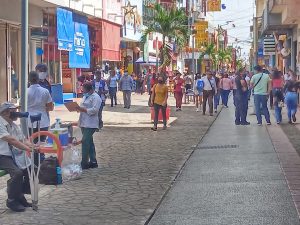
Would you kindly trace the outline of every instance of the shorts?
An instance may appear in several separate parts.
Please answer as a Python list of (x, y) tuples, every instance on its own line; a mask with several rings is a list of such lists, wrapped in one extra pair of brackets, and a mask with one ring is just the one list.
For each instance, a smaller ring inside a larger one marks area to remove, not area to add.
[(203, 91), (199, 92), (198, 90), (194, 90), (195, 97), (196, 96), (203, 96)]
[(192, 89), (192, 85), (190, 84), (186, 84), (185, 87), (186, 90), (191, 90)]

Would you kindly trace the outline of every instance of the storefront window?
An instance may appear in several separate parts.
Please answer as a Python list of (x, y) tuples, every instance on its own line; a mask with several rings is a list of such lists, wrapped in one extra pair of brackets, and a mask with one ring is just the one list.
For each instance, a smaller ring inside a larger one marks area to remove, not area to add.
[(19, 35), (20, 33), (18, 29), (16, 28), (11, 28), (10, 31), (10, 62), (11, 66), (10, 70), (7, 70), (11, 73), (10, 75), (11, 83), (10, 81), (11, 88), (10, 93), (11, 91), (11, 99), (13, 99), (17, 100), (19, 98), (20, 88), (19, 90), (20, 73), (20, 69), (19, 71), (20, 65), (20, 59), (19, 48), (20, 50), (19, 41)]

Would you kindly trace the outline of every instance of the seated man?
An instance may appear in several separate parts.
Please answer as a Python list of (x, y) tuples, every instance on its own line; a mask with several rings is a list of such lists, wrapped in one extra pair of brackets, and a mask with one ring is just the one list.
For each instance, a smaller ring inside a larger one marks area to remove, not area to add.
[(10, 179), (7, 183), (7, 188), (8, 198), (6, 203), (7, 207), (16, 212), (21, 212), (25, 210), (25, 207), (31, 207), (31, 204), (27, 202), (26, 198), (24, 196), (25, 191), (28, 195), (30, 193), (29, 182), (27, 171), (25, 165), (25, 169), (20, 169), (14, 159), (16, 159), (13, 154), (13, 149), (17, 149), (25, 151), (31, 151), (30, 143), (23, 143), (24, 137), (22, 132), (19, 126), (14, 123), (18, 118), (13, 113), (17, 111), (17, 107), (14, 104), (7, 102), (0, 104), (0, 169), (6, 171), (10, 175)]

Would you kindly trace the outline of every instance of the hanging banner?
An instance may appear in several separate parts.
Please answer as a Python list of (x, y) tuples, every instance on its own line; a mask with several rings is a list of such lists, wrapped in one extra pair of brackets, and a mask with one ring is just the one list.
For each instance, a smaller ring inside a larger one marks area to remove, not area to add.
[(208, 21), (199, 21), (195, 23), (195, 32), (196, 30), (195, 37), (195, 47), (198, 48), (202, 48), (200, 47), (208, 43)]
[(88, 24), (87, 17), (83, 16), (73, 13), (74, 29), (73, 43), (74, 43), (73, 49), (74, 50), (69, 52), (69, 67), (72, 68), (90, 68), (90, 46), (89, 41)]
[(72, 51), (73, 49), (74, 29), (73, 20), (73, 16), (72, 12), (61, 8), (57, 8), (57, 30), (58, 48), (59, 50)]
[(207, 3), (207, 10), (208, 12), (221, 11), (221, 0), (208, 0)]

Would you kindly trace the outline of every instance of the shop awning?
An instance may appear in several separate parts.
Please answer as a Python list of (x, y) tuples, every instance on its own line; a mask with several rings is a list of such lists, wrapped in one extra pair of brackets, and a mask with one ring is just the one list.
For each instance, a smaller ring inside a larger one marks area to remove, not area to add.
[(121, 25), (110, 22), (105, 20), (101, 20), (102, 29), (101, 30), (102, 34), (101, 47), (101, 55), (102, 61), (121, 61), (120, 52), (120, 43), (121, 39), (120, 34)]
[[(144, 61), (143, 57), (140, 57), (137, 61), (136, 59), (135, 63), (144, 64), (154, 64), (155, 66), (156, 62), (156, 59), (158, 58), (151, 56), (149, 56), (149, 58), (148, 62)], [(158, 63), (160, 61), (159, 57), (158, 59)]]

